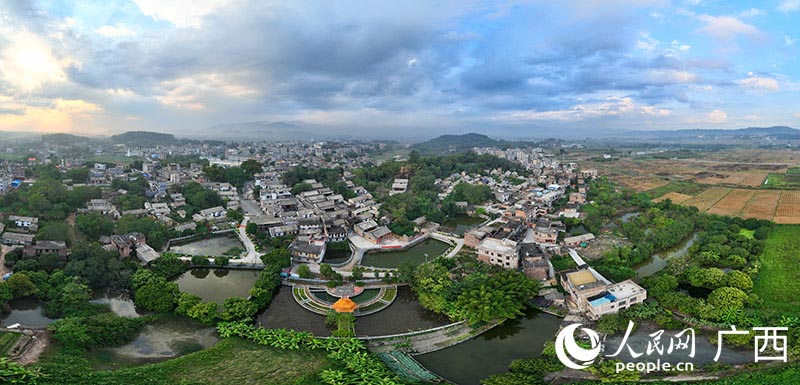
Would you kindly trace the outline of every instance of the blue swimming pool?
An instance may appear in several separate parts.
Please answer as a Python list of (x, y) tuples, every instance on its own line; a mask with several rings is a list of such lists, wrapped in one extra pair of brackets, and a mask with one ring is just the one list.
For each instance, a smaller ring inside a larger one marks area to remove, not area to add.
[(598, 307), (605, 304), (612, 302), (616, 300), (615, 296), (609, 293), (608, 293), (603, 296), (589, 301), (590, 305), (594, 307)]

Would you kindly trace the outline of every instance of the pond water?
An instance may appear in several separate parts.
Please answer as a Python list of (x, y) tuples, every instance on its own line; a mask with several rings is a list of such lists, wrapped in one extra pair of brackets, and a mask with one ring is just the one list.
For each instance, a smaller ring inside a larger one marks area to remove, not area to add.
[(441, 228), (442, 231), (457, 234), (463, 236), (465, 232), (479, 224), (485, 220), (483, 218), (460, 214), (442, 223)]
[(635, 212), (631, 213), (627, 213), (621, 216), (621, 221), (622, 223), (626, 223), (632, 219), (637, 217), (641, 214), (638, 212)]
[[(659, 358), (663, 362), (675, 363), (680, 362), (692, 362), (696, 367), (705, 364), (712, 363), (717, 351), (717, 345), (710, 342), (706, 336), (700, 335), (695, 336), (695, 355), (692, 359), (688, 357), (689, 352), (685, 350), (674, 350), (671, 355), (666, 353), (673, 336), (680, 333), (680, 329), (675, 331), (665, 331), (660, 338), (661, 344), (664, 348), (663, 355), (659, 355), (654, 351), (649, 357), (645, 354), (636, 358), (631, 357), (628, 348), (624, 348), (617, 358), (625, 362), (654, 361)], [(659, 328), (646, 325), (631, 333), (626, 343), (636, 353), (646, 353), (648, 343), (654, 339), (648, 335), (655, 332)], [(753, 361), (754, 357), (752, 349), (742, 350), (735, 350), (728, 348), (723, 345), (719, 361), (730, 364), (740, 364)], [(606, 338), (604, 345), (604, 355), (611, 355), (616, 353), (624, 337), (624, 331), (619, 335)], [(680, 341), (686, 341), (686, 337), (682, 336)]]
[(690, 237), (688, 237), (676, 246), (655, 254), (649, 259), (633, 267), (637, 273), (637, 277), (641, 278), (649, 276), (665, 268), (670, 259), (683, 256), (687, 254), (688, 250), (697, 240), (697, 232)]
[[(411, 330), (420, 330), (448, 324), (448, 320), (444, 317), (428, 311), (420, 307), (409, 287), (399, 287), (396, 300), (387, 308), (371, 315), (359, 317), (356, 322), (356, 331), (359, 336), (375, 336), (402, 333)], [(266, 328), (283, 328), (308, 331), (320, 336), (329, 336), (330, 332), (325, 324), (325, 317), (306, 310), (296, 303), (289, 287), (282, 287), (267, 309), (258, 316), (258, 324)]]
[(335, 250), (327, 249), (323, 257), (323, 262), (326, 263), (335, 265), (344, 263), (348, 261), (351, 256), (352, 252), (349, 248), (342, 250)]
[(199, 240), (181, 245), (171, 246), (168, 250), (178, 253), (191, 255), (210, 256), (222, 256), (229, 250), (233, 248), (239, 248), (244, 250), (244, 247), (239, 240), (239, 239), (234, 236), (222, 236), (212, 238)]
[(388, 268), (397, 268), (404, 263), (408, 262), (417, 265), (424, 263), (427, 260), (432, 260), (441, 255), (451, 247), (446, 243), (430, 238), (429, 238), (411, 247), (404, 250), (370, 252), (364, 255), (361, 262), (361, 265)]
[(184, 355), (207, 348), (215, 344), (219, 339), (215, 329), (199, 323), (189, 318), (170, 316), (159, 319), (155, 323), (146, 325), (135, 340), (125, 345), (117, 347), (100, 349), (90, 353), (91, 361), (95, 363), (95, 369), (111, 369), (119, 367), (158, 362)]
[(44, 313), (43, 303), (32, 297), (26, 297), (13, 300), (8, 303), (11, 310), (0, 322), (0, 326), (9, 326), (18, 323), (24, 326), (33, 327), (43, 327), (48, 325), (57, 320), (46, 317)]
[(545, 342), (553, 338), (558, 329), (561, 319), (555, 316), (532, 309), (525, 311), (525, 316), (514, 320), (509, 320), (498, 326), (475, 338), (448, 348), (413, 357), (428, 369), (450, 381), (462, 385), (477, 385), (492, 374), (506, 372), (511, 361), (515, 359), (535, 357), (539, 355), (543, 349)]
[(120, 316), (135, 318), (146, 314), (148, 312), (135, 306), (133, 301), (127, 293), (114, 293), (108, 292), (104, 293), (95, 294), (90, 302), (92, 303), (108, 305), (111, 311)]
[(199, 296), (204, 301), (211, 301), (219, 304), (223, 304), (224, 300), (231, 297), (240, 297), (247, 298), (249, 295), (249, 291), (253, 286), (257, 279), (260, 271), (253, 270), (216, 269), (200, 268), (190, 270), (178, 277), (175, 281), (178, 285), (181, 291)]

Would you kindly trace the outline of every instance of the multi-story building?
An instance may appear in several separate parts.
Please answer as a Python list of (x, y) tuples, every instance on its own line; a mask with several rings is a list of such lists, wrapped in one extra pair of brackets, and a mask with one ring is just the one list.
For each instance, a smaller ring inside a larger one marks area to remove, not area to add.
[(504, 239), (486, 238), (480, 242), (477, 246), (478, 259), (484, 262), (510, 269), (516, 270), (519, 266), (518, 247), (518, 243), (509, 239)]

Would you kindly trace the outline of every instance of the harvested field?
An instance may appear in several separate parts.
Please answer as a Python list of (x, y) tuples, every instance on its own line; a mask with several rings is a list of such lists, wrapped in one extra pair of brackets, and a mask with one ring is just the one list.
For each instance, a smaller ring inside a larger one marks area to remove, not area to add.
[(742, 217), (747, 218), (751, 218), (772, 220), (779, 200), (781, 197), (781, 191), (765, 191), (761, 190), (756, 192), (753, 198), (749, 203), (742, 211)]
[(800, 204), (779, 203), (776, 210), (774, 220), (776, 223), (785, 224), (796, 224), (800, 223)]
[(736, 173), (731, 175), (730, 175), (724, 179), (719, 183), (723, 184), (736, 185), (741, 185), (745, 178), (746, 178), (746, 174), (740, 173)]
[(765, 181), (768, 174), (767, 172), (752, 172), (746, 177), (745, 177), (741, 184), (744, 186), (754, 187), (758, 187), (762, 185)]
[(710, 208), (707, 212), (713, 214), (731, 216), (737, 216), (751, 199), (755, 195), (755, 190), (735, 189), (731, 191)]
[(671, 192), (653, 200), (656, 202), (660, 202), (664, 200), (669, 199), (675, 204), (679, 204), (689, 199), (693, 198), (692, 196), (675, 192)]
[(786, 190), (781, 192), (779, 203), (782, 204), (800, 204), (800, 191), (792, 191)]
[(719, 177), (710, 177), (700, 178), (693, 180), (698, 183), (703, 184), (715, 185), (720, 183), (725, 179), (723, 178)]
[(682, 204), (685, 205), (697, 207), (701, 211), (706, 211), (729, 193), (733, 189), (724, 187), (711, 187), (698, 195), (690, 199), (683, 202)]

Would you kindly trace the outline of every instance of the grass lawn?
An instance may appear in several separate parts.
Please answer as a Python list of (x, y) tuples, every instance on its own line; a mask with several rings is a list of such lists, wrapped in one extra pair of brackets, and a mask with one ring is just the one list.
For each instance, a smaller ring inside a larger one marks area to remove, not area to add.
[(739, 234), (744, 236), (749, 239), (753, 239), (754, 237), (755, 230), (750, 230), (742, 228), (739, 233)]
[(238, 385), (275, 384), (321, 384), (317, 374), (333, 365), (324, 352), (308, 351), (290, 351), (273, 349), (239, 338), (227, 338), (211, 348), (164, 362), (113, 371), (92, 371), (89, 362), (78, 353), (64, 351), (54, 348), (46, 354), (38, 365), (47, 376), (40, 384), (44, 385), (55, 384), (96, 385), (102, 384), (151, 385), (197, 385), (234, 384)]
[(800, 282), (799, 278), (800, 272), (800, 225), (776, 225), (766, 242), (764, 250), (760, 256), (761, 264), (760, 271), (754, 285), (754, 291), (764, 302), (764, 310), (773, 311), (780, 315), (800, 315)]

